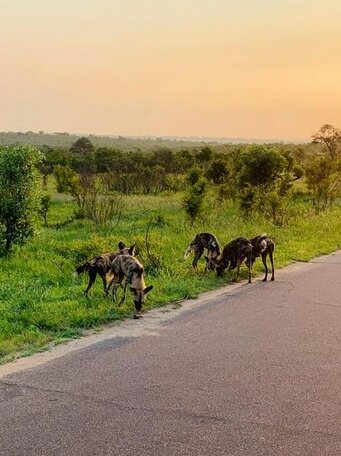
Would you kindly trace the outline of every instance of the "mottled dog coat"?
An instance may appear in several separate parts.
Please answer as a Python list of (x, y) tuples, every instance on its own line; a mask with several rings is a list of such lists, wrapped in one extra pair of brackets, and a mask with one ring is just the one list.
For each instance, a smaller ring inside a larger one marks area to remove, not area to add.
[(101, 278), (103, 283), (104, 293), (108, 294), (109, 289), (112, 282), (112, 278), (111, 267), (112, 261), (119, 255), (126, 254), (131, 255), (135, 255), (135, 245), (130, 246), (132, 247), (127, 248), (121, 240), (118, 245), (119, 249), (117, 252), (104, 253), (100, 255), (95, 257), (89, 261), (83, 263), (77, 267), (74, 273), (76, 276), (88, 270), (89, 278), (89, 282), (88, 286), (84, 292), (87, 297), (88, 293), (94, 284), (98, 273)]
[(126, 288), (129, 284), (136, 311), (135, 316), (137, 316), (140, 312), (146, 296), (152, 289), (153, 285), (146, 287), (144, 279), (144, 269), (142, 264), (135, 258), (129, 255), (118, 255), (111, 264), (111, 270), (113, 274), (113, 297), (115, 300), (117, 289), (121, 284), (125, 277), (124, 295), (123, 300), (124, 300)]
[(250, 241), (252, 245), (252, 255), (251, 259), (252, 265), (259, 256), (261, 256), (262, 260), (265, 270), (265, 276), (262, 281), (267, 281), (268, 269), (266, 260), (267, 256), (269, 256), (272, 268), (272, 272), (271, 281), (275, 280), (274, 271), (274, 267), (273, 254), (275, 246), (274, 241), (271, 239), (265, 233), (252, 238)]
[(229, 272), (237, 267), (237, 277), (239, 276), (240, 268), (242, 262), (246, 259), (249, 273), (249, 283), (251, 283), (252, 254), (252, 245), (249, 239), (241, 237), (239, 237), (224, 246), (222, 253), (216, 258), (206, 259), (213, 263), (216, 270), (217, 276), (221, 276), (224, 270), (228, 267)]
[[(192, 265), (195, 269), (200, 258), (203, 254), (205, 249), (207, 249), (207, 259), (215, 258), (219, 256), (220, 252), (219, 244), (217, 238), (213, 234), (209, 233), (198, 233), (195, 237), (191, 242), (187, 248), (184, 256), (187, 258), (194, 250), (194, 257)], [(210, 269), (214, 269), (211, 263), (206, 259), (205, 270)]]

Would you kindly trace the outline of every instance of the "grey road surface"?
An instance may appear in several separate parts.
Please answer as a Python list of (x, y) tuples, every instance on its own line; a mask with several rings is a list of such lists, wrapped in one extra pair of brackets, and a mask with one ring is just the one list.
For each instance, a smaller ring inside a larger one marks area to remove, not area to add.
[(263, 283), (259, 280), (237, 287), (227, 287), (182, 309), (154, 323), (154, 331), (137, 331), (142, 320), (128, 322), (133, 331), (125, 333), (112, 328), (112, 336), (81, 349), (76, 350), (38, 366), (4, 375), (0, 368), (0, 456), (78, 455), (160, 456), (190, 455), (261, 456), (341, 456), (341, 251), (333, 255), (289, 267), (278, 272), (276, 282)]

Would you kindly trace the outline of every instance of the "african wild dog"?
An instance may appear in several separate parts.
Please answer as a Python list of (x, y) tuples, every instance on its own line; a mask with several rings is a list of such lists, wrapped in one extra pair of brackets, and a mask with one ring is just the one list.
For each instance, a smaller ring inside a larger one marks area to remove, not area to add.
[(100, 276), (103, 282), (104, 293), (107, 295), (112, 282), (111, 263), (117, 256), (122, 254), (134, 256), (135, 254), (135, 244), (128, 248), (125, 245), (121, 240), (118, 244), (119, 249), (117, 252), (113, 252), (105, 253), (95, 257), (91, 260), (85, 262), (78, 266), (74, 272), (74, 275), (79, 275), (84, 272), (88, 270), (89, 278), (89, 284), (84, 293), (87, 297), (90, 289), (91, 289), (95, 282), (97, 274)]
[(258, 256), (261, 256), (262, 260), (265, 270), (265, 276), (262, 281), (267, 281), (268, 271), (266, 259), (268, 255), (269, 256), (272, 268), (272, 272), (271, 281), (275, 281), (274, 272), (274, 267), (273, 254), (275, 245), (273, 240), (271, 239), (265, 233), (252, 238), (250, 241), (252, 245), (252, 254), (251, 258), (252, 266)]
[(196, 268), (199, 260), (203, 253), (206, 247), (208, 253), (205, 266), (205, 273), (209, 269), (214, 269), (213, 265), (208, 260), (215, 258), (219, 256), (220, 252), (219, 244), (217, 238), (213, 234), (209, 233), (198, 233), (195, 237), (191, 242), (187, 248), (184, 257), (187, 258), (194, 250), (194, 258), (192, 264), (193, 268)]
[(216, 258), (206, 258), (206, 260), (212, 264), (216, 271), (218, 277), (222, 275), (223, 271), (228, 267), (229, 272), (237, 267), (237, 272), (236, 279), (239, 275), (241, 263), (246, 259), (248, 268), (248, 282), (251, 283), (252, 253), (252, 245), (249, 239), (239, 237), (224, 246), (222, 253)]
[(123, 279), (125, 278), (124, 293), (123, 297), (119, 305), (124, 301), (126, 288), (129, 284), (135, 307), (134, 318), (139, 318), (141, 309), (145, 299), (145, 296), (152, 290), (153, 286), (151, 285), (146, 287), (144, 279), (144, 269), (142, 264), (135, 258), (129, 255), (119, 255), (112, 261), (111, 270), (113, 274), (113, 299), (115, 300), (118, 287), (122, 284)]

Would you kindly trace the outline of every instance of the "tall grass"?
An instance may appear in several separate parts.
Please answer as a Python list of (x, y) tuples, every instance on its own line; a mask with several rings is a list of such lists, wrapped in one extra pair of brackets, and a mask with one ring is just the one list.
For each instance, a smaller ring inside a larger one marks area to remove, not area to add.
[[(83, 294), (87, 281), (87, 275), (75, 280), (71, 274), (78, 263), (101, 252), (116, 250), (118, 241), (122, 239), (128, 244), (136, 242), (139, 249), (139, 258), (145, 266), (147, 272), (146, 283), (155, 285), (145, 304), (146, 308), (160, 306), (168, 302), (198, 296), (203, 290), (209, 290), (227, 283), (231, 278), (226, 275), (218, 280), (213, 273), (204, 274), (204, 260), (196, 271), (191, 270), (191, 259), (183, 260), (183, 252), (195, 234), (201, 231), (210, 231), (216, 234), (219, 240), (223, 244), (238, 236), (250, 237), (265, 231), (276, 240), (275, 267), (282, 267), (296, 260), (307, 260), (315, 256), (328, 253), (341, 247), (341, 208), (337, 207), (319, 216), (311, 212), (304, 201), (296, 201), (295, 206), (296, 215), (285, 229), (277, 227), (260, 217), (250, 220), (241, 218), (236, 207), (230, 204), (217, 205), (212, 196), (209, 205), (210, 209), (205, 222), (191, 226), (186, 221), (181, 204), (181, 195), (163, 195), (159, 196), (124, 196), (124, 212), (120, 224), (114, 231), (107, 229), (103, 231), (96, 229), (90, 221), (76, 220), (63, 226), (63, 222), (71, 218), (74, 204), (66, 198), (53, 197), (49, 219), (49, 227), (42, 227), (38, 236), (24, 247), (18, 248), (10, 258), (0, 258), (0, 362), (45, 346), (50, 342), (78, 336), (84, 328), (88, 328), (131, 315), (132, 302), (128, 294), (125, 304), (119, 307), (110, 299), (103, 296), (101, 280), (96, 281), (91, 299), (86, 299)], [(254, 268), (256, 274), (263, 270), (259, 261)], [(146, 230), (150, 226), (148, 241), (149, 252), (146, 247)], [(151, 260), (151, 255), (158, 260), (158, 268)]]

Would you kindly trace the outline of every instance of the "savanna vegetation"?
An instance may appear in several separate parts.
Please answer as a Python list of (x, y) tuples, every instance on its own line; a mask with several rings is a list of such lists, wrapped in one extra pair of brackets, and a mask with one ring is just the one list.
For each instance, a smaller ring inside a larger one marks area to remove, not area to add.
[[(238, 236), (251, 237), (266, 231), (276, 242), (275, 263), (278, 268), (297, 260), (305, 261), (315, 256), (341, 248), (341, 170), (339, 129), (334, 130), (335, 144), (330, 142), (331, 126), (323, 126), (310, 144), (237, 145), (169, 144), (130, 150), (117, 147), (96, 146), (90, 137), (76, 139), (68, 146), (39, 146), (40, 151), (30, 146), (8, 146), (0, 148), (0, 350), (1, 361), (42, 348), (49, 343), (79, 336), (84, 329), (132, 315), (132, 303), (129, 296), (121, 307), (103, 295), (102, 285), (98, 279), (89, 300), (82, 295), (87, 283), (87, 275), (74, 280), (72, 273), (78, 264), (100, 253), (117, 250), (118, 241), (123, 240), (127, 244), (137, 243), (138, 259), (145, 265), (147, 285), (155, 285), (144, 305), (149, 308), (191, 297), (229, 282), (231, 277), (216, 278), (213, 273), (204, 274), (204, 262), (196, 272), (191, 269), (191, 261), (183, 259), (184, 251), (195, 234), (201, 231), (212, 231), (223, 245)], [(261, 264), (255, 263), (254, 274), (263, 270)]]

